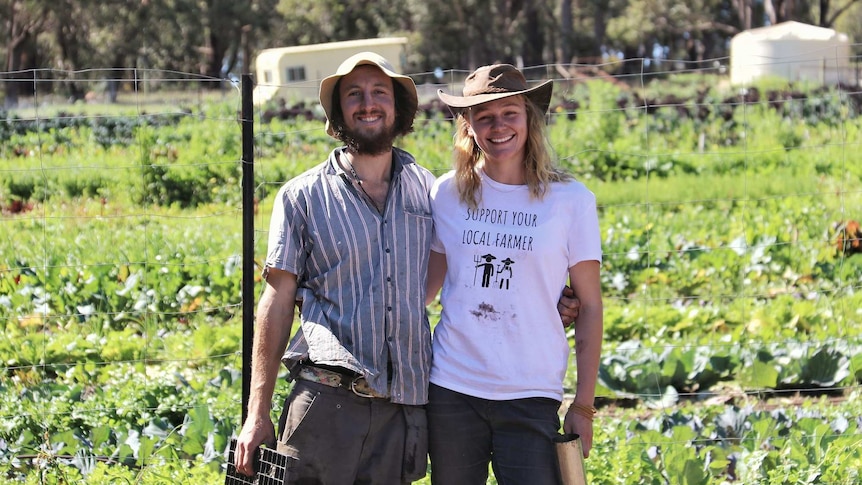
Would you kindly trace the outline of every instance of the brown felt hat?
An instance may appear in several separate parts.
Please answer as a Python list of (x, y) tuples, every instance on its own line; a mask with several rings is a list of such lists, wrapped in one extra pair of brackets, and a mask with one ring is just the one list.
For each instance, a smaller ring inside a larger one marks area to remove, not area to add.
[(321, 81), (319, 92), (319, 99), (326, 116), (326, 133), (334, 137), (334, 132), (331, 126), (333, 92), (338, 81), (344, 76), (350, 73), (357, 67), (363, 65), (371, 65), (377, 67), (395, 82), (399, 83), (405, 88), (412, 106), (412, 111), (414, 115), (418, 107), (418, 96), (414, 81), (408, 76), (396, 73), (392, 65), (382, 56), (373, 52), (361, 52), (350, 57), (341, 63), (335, 74), (328, 76)]
[(495, 64), (478, 68), (465, 79), (463, 91), (463, 96), (449, 95), (438, 89), (438, 97), (457, 113), (464, 109), (491, 101), (511, 96), (522, 94), (536, 104), (543, 113), (549, 108), (553, 89), (553, 81), (548, 80), (530, 89), (523, 74), (514, 66), (507, 64)]

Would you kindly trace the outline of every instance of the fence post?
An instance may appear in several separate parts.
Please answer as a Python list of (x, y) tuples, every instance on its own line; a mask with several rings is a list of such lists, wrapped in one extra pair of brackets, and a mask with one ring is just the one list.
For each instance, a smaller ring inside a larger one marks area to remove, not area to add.
[(242, 282), (241, 291), (243, 320), (242, 347), (242, 423), (244, 424), (247, 416), (250, 391), (252, 346), (253, 342), (255, 305), (254, 298), (254, 177), (253, 167), (254, 157), (254, 145), (253, 80), (251, 74), (242, 74), (241, 122), (242, 130), (242, 206), (243, 228)]

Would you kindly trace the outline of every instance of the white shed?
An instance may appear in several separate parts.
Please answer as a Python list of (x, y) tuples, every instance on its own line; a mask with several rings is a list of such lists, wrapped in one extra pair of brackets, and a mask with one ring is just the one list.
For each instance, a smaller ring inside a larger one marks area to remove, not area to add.
[(744, 85), (763, 77), (778, 77), (793, 81), (810, 81), (825, 84), (849, 83), (854, 81), (850, 66), (851, 56), (848, 36), (830, 29), (792, 21), (787, 21), (776, 25), (752, 29), (738, 34), (732, 38), (730, 46), (730, 63), (731, 85)]
[(255, 60), (256, 84), (253, 95), (254, 103), (259, 105), (278, 98), (289, 100), (300, 100), (317, 99), (319, 84), (323, 78), (334, 73), (342, 62), (350, 56), (363, 51), (373, 51), (385, 57), (399, 73), (405, 71), (407, 37), (389, 37), (336, 42), (288, 47), (264, 49), (257, 56)]

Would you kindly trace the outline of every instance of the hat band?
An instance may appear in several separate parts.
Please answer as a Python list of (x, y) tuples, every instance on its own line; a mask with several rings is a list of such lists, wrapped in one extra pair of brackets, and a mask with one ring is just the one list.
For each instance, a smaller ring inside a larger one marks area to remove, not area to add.
[(465, 97), (470, 96), (474, 96), (486, 94), (513, 93), (513, 94), (525, 91), (529, 88), (526, 87), (514, 89), (503, 87), (493, 87), (489, 86), (481, 90), (468, 92), (463, 93)]

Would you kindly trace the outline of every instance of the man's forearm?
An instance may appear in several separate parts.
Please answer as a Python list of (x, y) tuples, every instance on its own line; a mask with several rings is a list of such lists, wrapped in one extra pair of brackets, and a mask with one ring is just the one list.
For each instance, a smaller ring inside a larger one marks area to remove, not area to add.
[(283, 274), (275, 277), (270, 273), (270, 278), (275, 279), (274, 286), (268, 284), (263, 294), (258, 307), (257, 320), (252, 355), (250, 393), (248, 407), (249, 417), (254, 416), (258, 419), (269, 419), (272, 398), (281, 364), (281, 358), (287, 345), (292, 329), (295, 304), (295, 277), (285, 279)]

